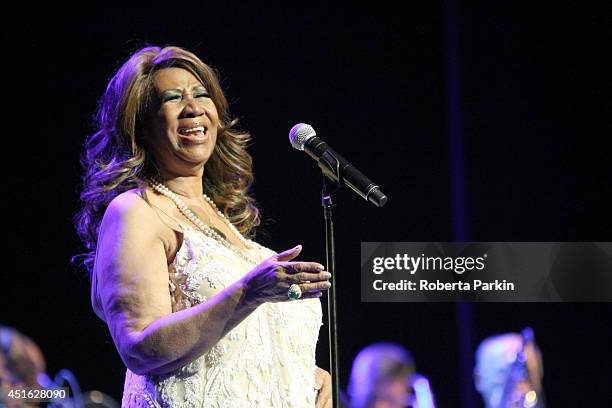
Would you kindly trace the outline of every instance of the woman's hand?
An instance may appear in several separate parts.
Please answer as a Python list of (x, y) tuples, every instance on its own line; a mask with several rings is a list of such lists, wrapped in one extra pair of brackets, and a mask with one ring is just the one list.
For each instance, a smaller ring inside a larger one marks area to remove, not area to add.
[(332, 408), (332, 389), (331, 378), (330, 373), (318, 367), (316, 367), (316, 385), (317, 393), (316, 404), (316, 408)]
[(329, 281), (331, 274), (325, 271), (323, 266), (317, 263), (292, 261), (301, 251), (302, 247), (299, 245), (294, 248), (275, 255), (267, 259), (258, 265), (242, 278), (246, 288), (245, 299), (247, 303), (258, 305), (267, 302), (279, 302), (289, 300), (288, 293), (289, 287), (293, 284), (298, 284), (302, 292), (301, 299), (321, 297), (323, 290), (327, 290), (331, 285)]

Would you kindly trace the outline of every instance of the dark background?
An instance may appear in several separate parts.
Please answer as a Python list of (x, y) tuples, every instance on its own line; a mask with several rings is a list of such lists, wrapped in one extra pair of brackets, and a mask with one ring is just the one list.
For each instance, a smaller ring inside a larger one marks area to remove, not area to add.
[[(132, 52), (147, 43), (185, 46), (219, 70), (234, 115), (241, 119), (241, 127), (252, 132), (256, 176), (255, 193), (266, 221), (259, 241), (279, 251), (300, 243), (304, 245), (303, 258), (324, 262), (324, 235), (320, 196), (320, 176), (314, 162), (288, 145), (287, 132), (297, 122), (310, 123), (321, 137), (383, 187), (391, 201), (379, 210), (345, 190), (335, 196), (340, 357), (342, 388), (346, 385), (352, 359), (364, 345), (383, 340), (399, 342), (414, 352), (419, 372), (429, 377), (440, 407), (462, 407), (460, 382), (471, 374), (460, 370), (460, 326), (472, 351), (485, 336), (532, 326), (544, 356), (547, 400), (550, 407), (605, 406), (610, 382), (611, 305), (606, 303), (512, 304), (472, 304), (473, 330), (457, 319), (458, 307), (451, 303), (390, 304), (359, 303), (359, 250), (361, 241), (449, 241), (453, 239), (451, 201), (445, 22), (446, 3), (433, 1), (395, 6), (382, 2), (348, 6), (235, 4), (224, 7), (200, 2), (128, 4), (97, 3), (85, 8), (23, 3), (5, 14), (3, 50), (4, 144), (7, 263), (1, 277), (0, 321), (27, 334), (43, 348), (50, 375), (65, 367), (74, 372), (84, 390), (99, 389), (120, 400), (125, 371), (104, 324), (90, 311), (88, 279), (75, 273), (68, 260), (80, 248), (71, 220), (78, 207), (80, 169), (77, 159), (97, 101), (113, 72)], [(490, 1), (462, 3), (456, 9), (460, 100), (466, 181), (467, 235), (471, 241), (610, 241), (612, 180), (608, 93), (610, 21), (605, 3), (538, 5)], [(321, 332), (319, 365), (327, 367), (326, 325)]]

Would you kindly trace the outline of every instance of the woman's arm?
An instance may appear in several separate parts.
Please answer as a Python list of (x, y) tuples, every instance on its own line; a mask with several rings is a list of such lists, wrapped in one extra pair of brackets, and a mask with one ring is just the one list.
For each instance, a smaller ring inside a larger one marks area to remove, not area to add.
[(173, 371), (194, 360), (206, 352), (226, 334), (264, 302), (286, 300), (286, 290), (291, 283), (309, 281), (313, 283), (300, 284), (308, 297), (320, 296), (320, 291), (327, 288), (328, 272), (322, 272), (319, 264), (306, 262), (288, 262), (299, 254), (299, 248), (284, 252), (262, 263), (243, 278), (228, 287), (207, 301), (188, 309), (172, 313), (166, 252), (163, 236), (163, 225), (151, 207), (135, 193), (124, 193), (111, 202), (102, 221), (94, 271), (97, 275), (99, 296), (110, 332), (122, 360), (131, 371), (138, 374), (161, 374)]
[(245, 301), (245, 285), (240, 281), (230, 286), (208, 301), (192, 308), (173, 313), (168, 285), (169, 281), (166, 252), (160, 229), (162, 224), (147, 203), (134, 193), (127, 193), (121, 195), (109, 205), (102, 223), (94, 271), (97, 275), (99, 294), (106, 319), (114, 342), (123, 361), (130, 370), (136, 373), (160, 373), (156, 370), (172, 371), (193, 360), (208, 350), (221, 338), (254, 310), (258, 304)]

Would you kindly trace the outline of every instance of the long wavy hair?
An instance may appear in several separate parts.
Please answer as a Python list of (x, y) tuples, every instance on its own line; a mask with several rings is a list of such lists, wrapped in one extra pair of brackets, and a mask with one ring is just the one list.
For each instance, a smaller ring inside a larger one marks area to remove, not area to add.
[(154, 103), (153, 73), (163, 68), (176, 67), (188, 70), (207, 88), (219, 114), (220, 126), (215, 148), (205, 167), (203, 186), (205, 193), (214, 200), (218, 207), (243, 235), (253, 237), (260, 220), (259, 211), (249, 191), (253, 181), (252, 159), (246, 148), (251, 136), (234, 128), (238, 120), (230, 117), (227, 100), (220, 86), (217, 74), (194, 54), (179, 47), (164, 47), (148, 46), (137, 51), (120, 67), (112, 78), (99, 102), (94, 118), (94, 132), (86, 138), (81, 158), (83, 188), (80, 198), (83, 205), (75, 217), (76, 230), (84, 245), (86, 251), (75, 256), (72, 262), (85, 267), (88, 274), (92, 271), (98, 237), (98, 230), (105, 210), (113, 198), (129, 189), (138, 188), (144, 196), (147, 180), (158, 175), (153, 157), (147, 150), (147, 116)]

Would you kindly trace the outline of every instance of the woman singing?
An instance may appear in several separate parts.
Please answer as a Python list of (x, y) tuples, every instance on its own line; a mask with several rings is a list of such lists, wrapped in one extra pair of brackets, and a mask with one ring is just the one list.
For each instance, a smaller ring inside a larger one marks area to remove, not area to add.
[(251, 156), (245, 151), (249, 135), (236, 130), (228, 111), (228, 104), (213, 70), (190, 52), (177, 47), (146, 47), (133, 54), (116, 72), (100, 100), (93, 133), (86, 139), (82, 161), (84, 167), (82, 207), (76, 218), (78, 232), (87, 249), (82, 261), (91, 275), (93, 309), (106, 322), (118, 352), (127, 369), (122, 406), (131, 407), (331, 407), (331, 386), (329, 374), (315, 366), (315, 348), (322, 317), (319, 296), (330, 287), (330, 275), (319, 263), (296, 261), (301, 245), (277, 254), (249, 239), (259, 223), (259, 212), (248, 190), (253, 180)]

